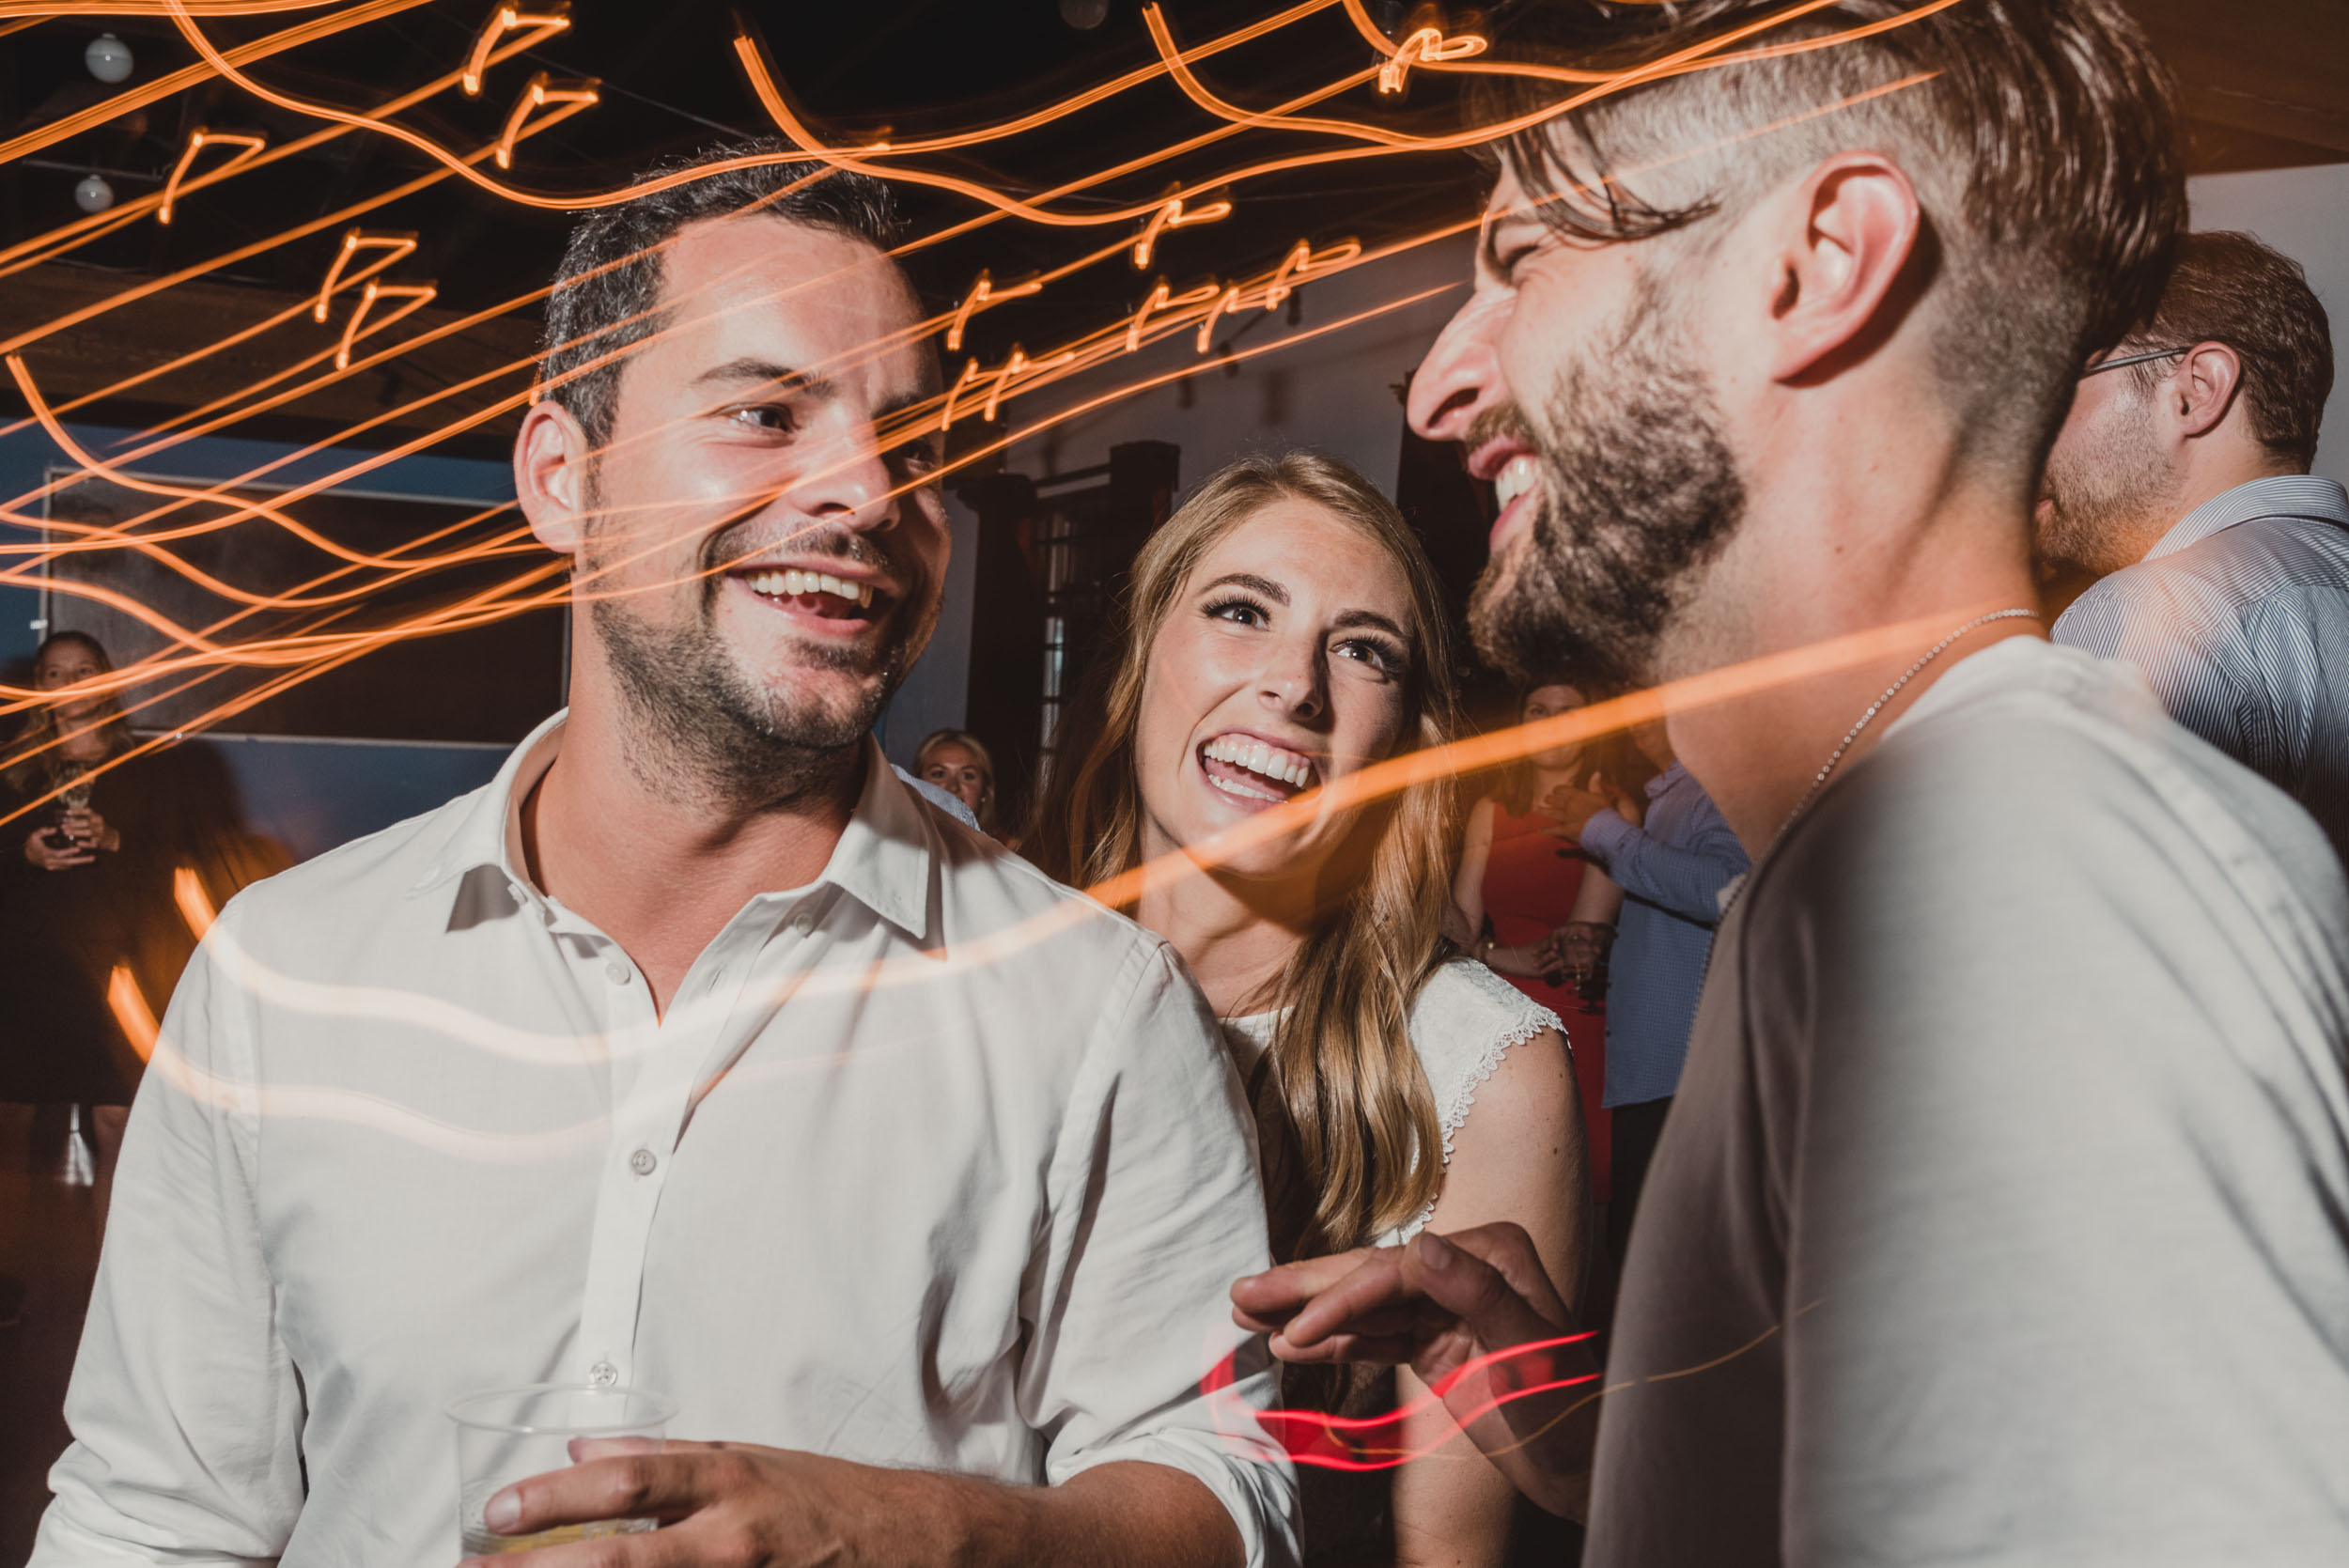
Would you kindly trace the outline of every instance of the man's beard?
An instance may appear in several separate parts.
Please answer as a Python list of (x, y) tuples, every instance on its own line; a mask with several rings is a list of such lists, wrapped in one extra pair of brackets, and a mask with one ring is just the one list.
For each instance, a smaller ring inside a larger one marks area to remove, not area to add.
[(1674, 615), (1693, 592), (1699, 572), (1724, 550), (1743, 518), (1747, 499), (1703, 376), (1690, 364), (1668, 323), (1654, 281), (1644, 282), (1613, 345), (1569, 358), (1554, 379), (1538, 429), (1514, 403), (1487, 411), (1468, 436), (1471, 449), (1497, 435), (1512, 434), (1534, 447), (1541, 478), (1530, 532), (1522, 543), (1489, 564), (1470, 598), (1470, 629), (1483, 658), (1524, 687), (1558, 680), (1603, 689), (1647, 685), (1657, 676), (1658, 647)]
[(2059, 572), (2066, 568), (2101, 577), (2135, 563), (2134, 541), (2141, 537), (2142, 520), (2170, 505), (2174, 480), (2153, 435), (2146, 411), (2139, 410), (2096, 432), (2094, 439), (2051, 452), (2042, 482), (2042, 499), (2047, 504), (2037, 520), (2036, 546), (2044, 568)]
[(789, 683), (763, 686), (733, 658), (717, 628), (716, 610), (726, 567), (758, 549), (739, 524), (714, 534), (705, 545), (693, 609), (671, 624), (660, 624), (640, 613), (624, 594), (592, 598), (589, 612), (631, 720), (630, 755), (647, 782), (664, 792), (713, 796), (733, 804), (763, 806), (824, 787), (837, 777), (847, 753), (861, 743), (906, 674), (908, 646), (919, 623), (904, 612), (927, 591), (918, 573), (897, 564), (868, 540), (840, 528), (812, 529), (792, 536), (795, 553), (836, 556), (881, 567), (905, 595), (893, 607), (889, 639), (877, 649), (802, 643), (793, 648), (798, 664), (878, 675), (846, 711), (832, 707)]

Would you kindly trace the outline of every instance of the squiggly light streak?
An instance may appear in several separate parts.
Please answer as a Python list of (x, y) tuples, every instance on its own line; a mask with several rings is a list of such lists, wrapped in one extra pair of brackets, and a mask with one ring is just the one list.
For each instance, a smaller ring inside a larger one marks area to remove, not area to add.
[(534, 28), (540, 39), (569, 28), (568, 4), (559, 4), (541, 13), (523, 14), (511, 6), (500, 6), (480, 32), (459, 77), (460, 90), (468, 97), (479, 95), (493, 49), (507, 32)]
[(513, 147), (530, 132), (543, 127), (547, 120), (531, 121), (531, 116), (538, 110), (552, 104), (577, 104), (574, 113), (599, 102), (599, 94), (594, 82), (579, 82), (564, 87), (553, 86), (549, 73), (541, 71), (532, 76), (510, 112), (495, 147), (494, 158), (500, 169), (511, 168)]
[(216, 175), (225, 176), (249, 163), (266, 147), (267, 137), (256, 134), (217, 132), (199, 128), (192, 133), (186, 147), (163, 186), (156, 216), (158, 224), (168, 225), (172, 221), (176, 200), (190, 168), (199, 151), (209, 146), (224, 146), (242, 148), (214, 169)]
[(1380, 94), (1400, 94), (1413, 64), (1446, 62), (1482, 54), (1487, 48), (1487, 40), (1474, 33), (1448, 39), (1439, 28), (1423, 27), (1409, 35), (1378, 70), (1377, 81)]
[[(20, 158), (201, 83), (216, 74), (216, 68), (191, 65), (110, 97), (94, 105), (0, 142), (0, 163)], [(264, 37), (230, 50), (226, 58), (240, 64), (253, 62), (428, 3), (425, 0), (369, 0), (365, 4)], [(184, 0), (163, 0), (165, 5), (184, 4)]]

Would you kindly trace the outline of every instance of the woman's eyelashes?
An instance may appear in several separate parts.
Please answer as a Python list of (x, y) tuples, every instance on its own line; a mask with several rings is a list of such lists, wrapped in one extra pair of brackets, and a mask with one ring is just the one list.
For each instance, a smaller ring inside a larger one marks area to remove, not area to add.
[[(1332, 657), (1366, 667), (1387, 679), (1400, 678), (1408, 672), (1408, 654), (1387, 639), (1354, 636), (1340, 639), (1331, 644)], [(1205, 616), (1248, 627), (1268, 627), (1271, 623), (1271, 613), (1263, 603), (1250, 597), (1234, 595), (1213, 599), (1202, 608)]]
[(1226, 620), (1248, 626), (1264, 626), (1269, 623), (1268, 613), (1259, 601), (1244, 596), (1230, 596), (1212, 600), (1204, 607), (1203, 613), (1207, 618)]
[(1341, 656), (1365, 663), (1388, 679), (1397, 679), (1408, 672), (1408, 657), (1403, 651), (1384, 640), (1372, 638), (1352, 638), (1339, 643), (1336, 647)]

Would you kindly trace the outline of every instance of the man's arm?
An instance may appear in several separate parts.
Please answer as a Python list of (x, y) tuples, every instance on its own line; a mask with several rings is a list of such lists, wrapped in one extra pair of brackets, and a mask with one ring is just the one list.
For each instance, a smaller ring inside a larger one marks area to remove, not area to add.
[(713, 1562), (921, 1568), (1003, 1564), (1007, 1568), (1278, 1568), (1295, 1560), (1295, 1477), (1254, 1417), (1275, 1394), (1269, 1367), (1224, 1377), (1244, 1342), (1224, 1308), (1229, 1279), (1262, 1269), (1269, 1259), (1252, 1133), (1237, 1081), (1203, 1001), (1160, 945), (1134, 954), (1122, 1004), (1106, 1008), (1072, 1092), (1047, 1181), (1050, 1209), (1029, 1276), (1018, 1398), (1028, 1428), (1050, 1436), (1044, 1488), (864, 1466), (801, 1452), (733, 1445), (672, 1444), (662, 1454), (607, 1456), (524, 1483), (493, 1499), (488, 1521), (504, 1534), (635, 1514), (672, 1521), (661, 1530), (543, 1549), (521, 1559), (532, 1568), (674, 1568)]
[[(707, 1568), (716, 1563), (767, 1568), (909, 1568), (934, 1563), (960, 1568), (1225, 1568), (1240, 1560), (1240, 1533), (1206, 1488), (1179, 1471), (1150, 1463), (1110, 1463), (1050, 1487), (1017, 1487), (957, 1475), (878, 1467), (754, 1445), (671, 1442), (661, 1454), (601, 1458), (519, 1483), (491, 1500), (484, 1520), (499, 1533), (525, 1533), (573, 1521), (652, 1517), (667, 1524), (660, 1531), (575, 1543), (520, 1555), (529, 1568)], [(514, 1560), (470, 1559), (474, 1568)]]
[(1679, 917), (1710, 927), (1719, 923), (1719, 895), (1731, 880), (1750, 868), (1747, 851), (1709, 800), (1699, 796), (1689, 831), (1669, 844), (1648, 830), (1634, 827), (1610, 810), (1598, 812), (1585, 822), (1579, 842), (1602, 863), (1611, 880), (1627, 894), (1659, 907)]
[(303, 1505), (299, 1444), (303, 1402), (294, 1368), (275, 1331), (273, 1290), (261, 1256), (252, 1178), (256, 1118), (248, 1001), (218, 970), (213, 950), (235, 924), (227, 915), (190, 964), (166, 1015), (129, 1125), (117, 1175), (102, 1258), (65, 1409), (74, 1440), (50, 1475), (54, 1498), (43, 1518), (30, 1568), (126, 1568), (132, 1564), (220, 1565), (275, 1560)]

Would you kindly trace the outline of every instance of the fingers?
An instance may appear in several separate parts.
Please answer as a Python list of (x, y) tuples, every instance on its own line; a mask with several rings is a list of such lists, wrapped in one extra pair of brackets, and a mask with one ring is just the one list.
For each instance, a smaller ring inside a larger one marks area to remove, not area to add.
[(715, 1496), (715, 1468), (723, 1457), (700, 1444), (670, 1444), (670, 1452), (611, 1454), (517, 1483), (493, 1495), (484, 1509), (484, 1522), (490, 1529), (501, 1534), (528, 1534), (562, 1525), (646, 1517), (678, 1517), (692, 1512)]
[(1284, 1335), (1275, 1334), (1267, 1343), (1278, 1359), (1296, 1364), (1350, 1363), (1408, 1364), (1418, 1355), (1417, 1342), (1408, 1334), (1338, 1334), (1306, 1346), (1293, 1345)]
[(1352, 1272), (1374, 1250), (1361, 1249), (1348, 1252), (1299, 1261), (1236, 1281), (1230, 1290), (1237, 1322), (1258, 1331), (1283, 1322), (1315, 1296)]
[(1409, 1287), (1444, 1311), (1457, 1315), (1486, 1351), (1557, 1335), (1563, 1330), (1568, 1316), (1547, 1275), (1529, 1235), (1517, 1225), (1501, 1222), (1440, 1237), (1424, 1232), (1407, 1249), (1402, 1269)]
[(1418, 1295), (1405, 1277), (1400, 1263), (1403, 1249), (1379, 1249), (1366, 1255), (1354, 1269), (1315, 1294), (1283, 1327), (1282, 1334), (1294, 1350), (1306, 1350), (1333, 1336), (1379, 1334), (1394, 1322), (1413, 1320)]

